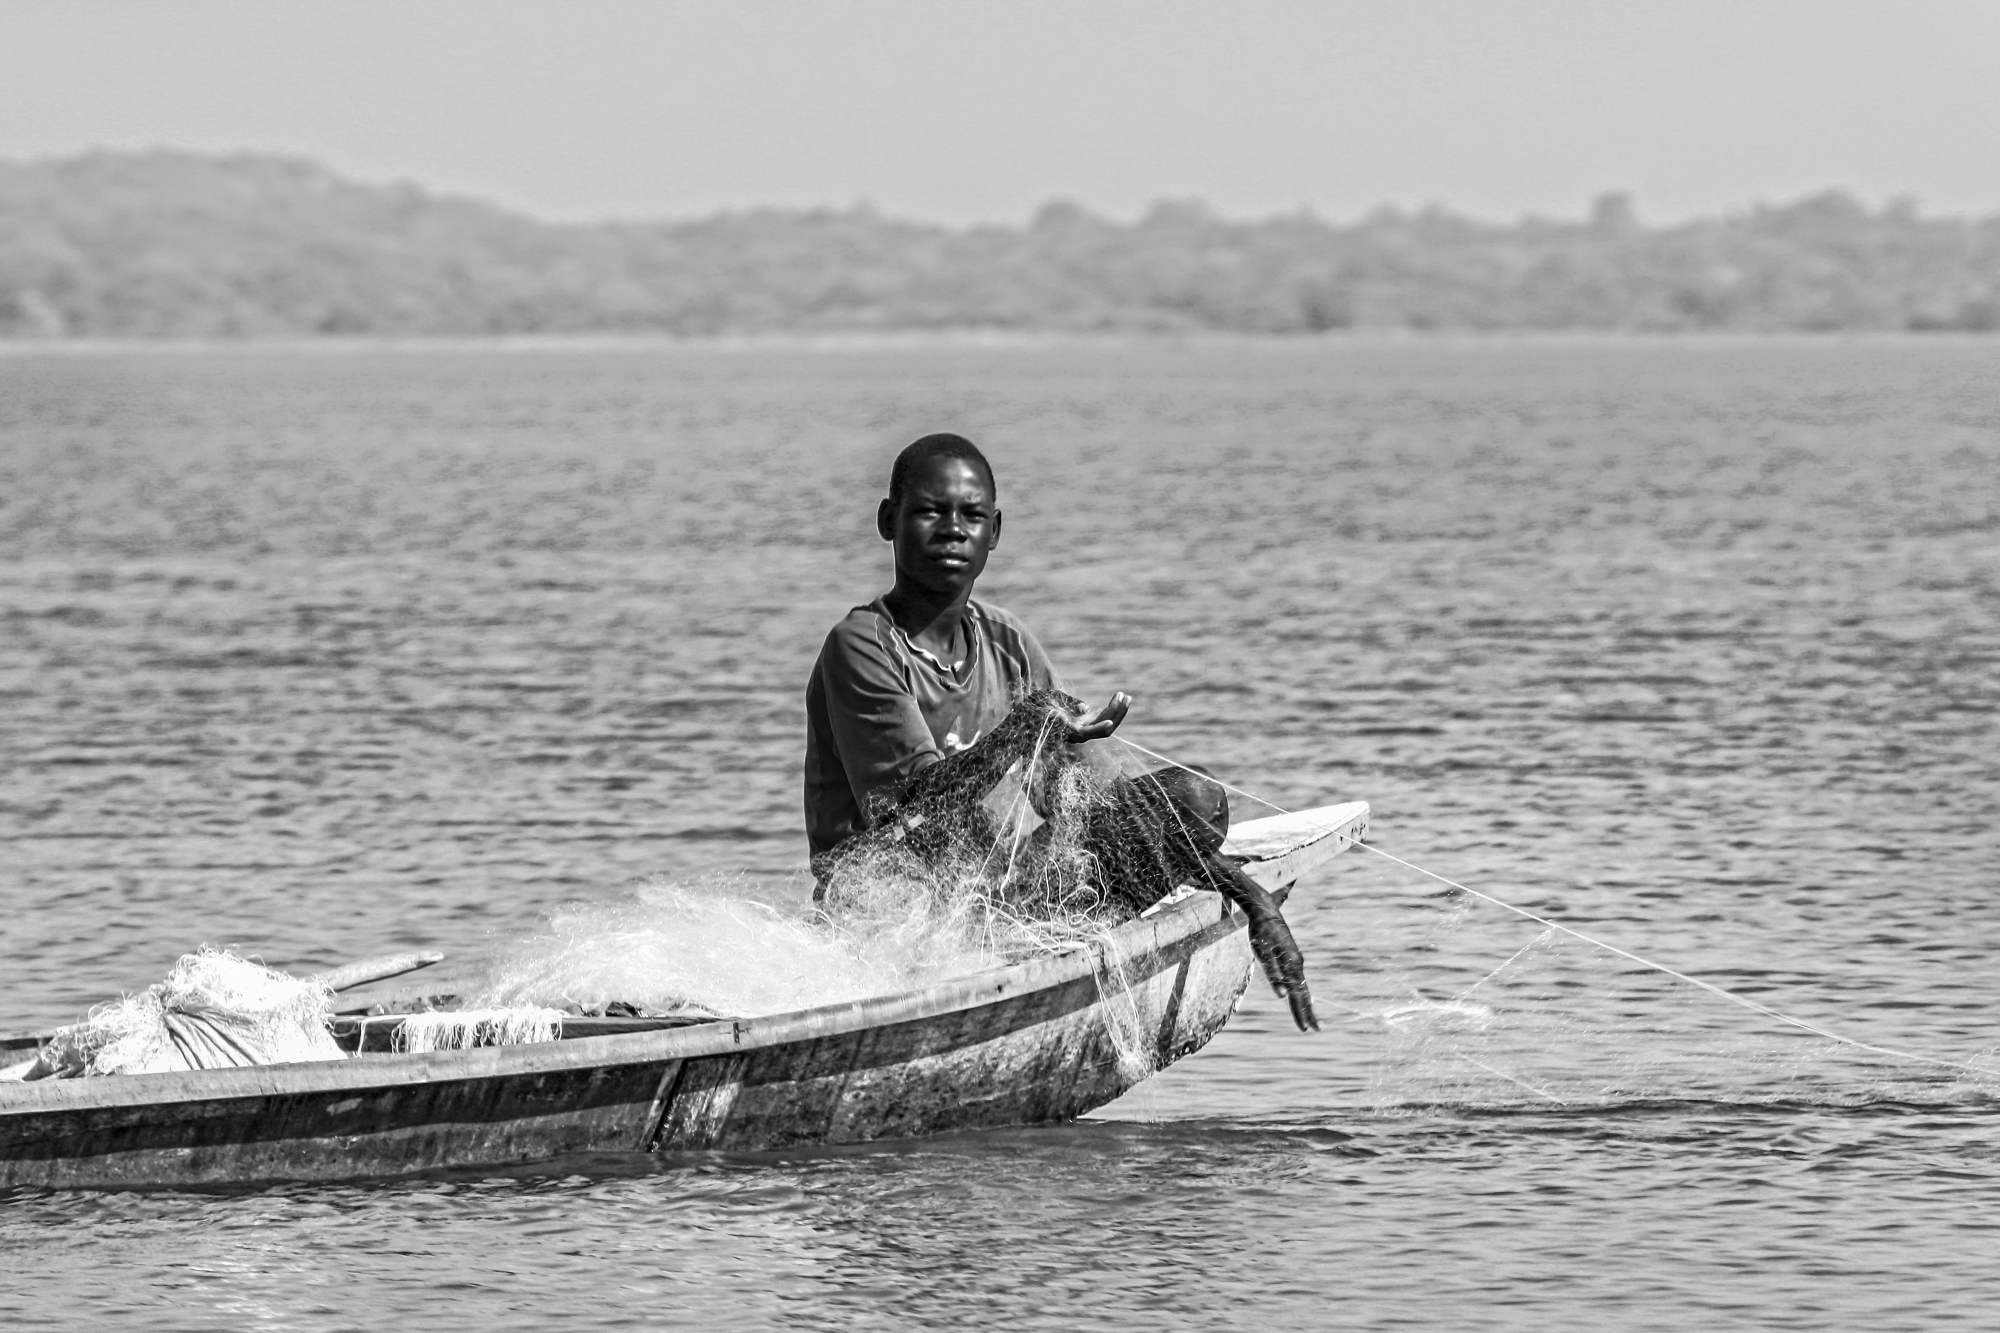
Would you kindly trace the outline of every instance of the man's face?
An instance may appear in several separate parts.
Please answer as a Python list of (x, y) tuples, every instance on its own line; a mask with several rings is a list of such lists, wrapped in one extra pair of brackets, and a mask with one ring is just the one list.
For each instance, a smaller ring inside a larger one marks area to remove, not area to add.
[(953, 595), (970, 587), (981, 574), (1001, 531), (1001, 517), (983, 471), (965, 460), (945, 457), (925, 460), (912, 469), (899, 505), (883, 502), (878, 513), (878, 530), (883, 538), (893, 543), (898, 576), (934, 592)]

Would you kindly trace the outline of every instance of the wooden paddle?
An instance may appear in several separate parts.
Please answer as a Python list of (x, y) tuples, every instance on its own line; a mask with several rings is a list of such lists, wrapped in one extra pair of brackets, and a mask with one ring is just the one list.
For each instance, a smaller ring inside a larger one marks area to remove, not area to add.
[(354, 962), (317, 974), (309, 979), (322, 983), (336, 993), (424, 968), (442, 961), (445, 955), (432, 951), (379, 956)]

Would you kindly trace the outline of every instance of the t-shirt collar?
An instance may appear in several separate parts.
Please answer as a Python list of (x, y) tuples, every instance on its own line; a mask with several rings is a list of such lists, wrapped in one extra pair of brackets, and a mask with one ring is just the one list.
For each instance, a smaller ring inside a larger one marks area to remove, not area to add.
[(953, 682), (962, 682), (978, 649), (978, 634), (977, 623), (969, 605), (961, 620), (966, 630), (966, 651), (964, 659), (955, 667), (916, 643), (891, 617), (887, 617), (896, 637), (912, 655), (921, 658)]

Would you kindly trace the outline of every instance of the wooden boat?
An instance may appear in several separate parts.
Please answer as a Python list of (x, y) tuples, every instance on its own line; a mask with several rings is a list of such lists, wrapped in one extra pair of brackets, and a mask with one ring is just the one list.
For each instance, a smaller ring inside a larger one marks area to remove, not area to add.
[[(357, 1178), (450, 1168), (512, 1166), (578, 1153), (772, 1149), (1063, 1121), (1105, 1105), (1154, 1071), (1204, 1046), (1227, 1021), (1253, 972), (1244, 917), (1206, 890), (1167, 902), (1089, 944), (910, 992), (799, 1012), (669, 1027), (650, 1019), (569, 1019), (555, 1042), (421, 1054), (360, 1054), (346, 1061), (0, 1084), (0, 1187), (127, 1187)], [(1368, 805), (1357, 802), (1239, 824), (1223, 849), (1274, 891), (1366, 835)], [(364, 1045), (373, 1048), (391, 1020), (374, 1019)]]

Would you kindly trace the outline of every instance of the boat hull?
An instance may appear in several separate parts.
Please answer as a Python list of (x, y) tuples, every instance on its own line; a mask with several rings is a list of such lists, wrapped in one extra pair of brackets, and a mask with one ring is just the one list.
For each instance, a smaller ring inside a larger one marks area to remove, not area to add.
[[(578, 1153), (773, 1149), (1064, 1121), (1106, 1104), (1158, 1069), (1205, 1045), (1227, 1021), (1254, 968), (1241, 914), (1204, 891), (1116, 929), (1092, 945), (901, 995), (783, 1015), (519, 1046), (266, 1067), (0, 1085), (0, 1187), (186, 1186), (387, 1176), (440, 1169), (512, 1166)], [(1274, 888), (1289, 882), (1308, 862), (1295, 847), (1247, 867)], [(1366, 807), (1356, 802), (1342, 828), (1311, 843), (1330, 856), (1365, 827)]]

